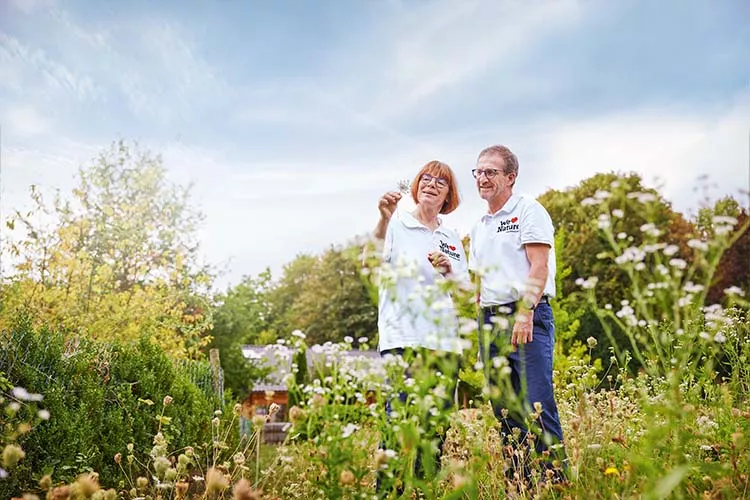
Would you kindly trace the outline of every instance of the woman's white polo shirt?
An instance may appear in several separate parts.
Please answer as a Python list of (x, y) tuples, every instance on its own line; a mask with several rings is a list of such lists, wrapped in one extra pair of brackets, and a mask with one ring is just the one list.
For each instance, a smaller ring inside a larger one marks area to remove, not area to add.
[(470, 234), (470, 257), (469, 268), (481, 277), (480, 307), (506, 304), (520, 300), (528, 287), (528, 276), (530, 268), (524, 245), (531, 243), (543, 243), (550, 246), (549, 271), (543, 294), (551, 297), (555, 297), (555, 280), (556, 264), (554, 244), (554, 228), (548, 212), (536, 199), (527, 195), (513, 194), (497, 213), (484, 215), (476, 224)]
[(433, 267), (428, 258), (428, 253), (438, 250), (448, 256), (452, 265), (452, 278), (459, 280), (468, 280), (468, 268), (466, 256), (458, 233), (444, 227), (440, 219), (440, 225), (434, 232), (422, 224), (408, 211), (398, 209), (390, 220), (386, 233), (383, 251), (383, 262), (380, 273), (378, 330), (379, 330), (379, 351), (396, 348), (417, 347), (460, 353), (462, 351), (458, 327), (457, 314), (450, 294), (440, 290), (439, 284), (444, 278)]

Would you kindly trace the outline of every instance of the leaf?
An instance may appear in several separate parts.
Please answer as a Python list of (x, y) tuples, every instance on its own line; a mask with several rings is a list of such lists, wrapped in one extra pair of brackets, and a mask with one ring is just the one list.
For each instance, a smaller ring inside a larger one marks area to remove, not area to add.
[(689, 471), (689, 466), (683, 465), (669, 472), (669, 474), (660, 480), (657, 484), (653, 492), (654, 498), (667, 498), (672, 492), (684, 479)]
[(138, 402), (143, 403), (149, 406), (151, 406), (155, 404), (152, 400), (148, 399), (146, 399), (138, 398)]

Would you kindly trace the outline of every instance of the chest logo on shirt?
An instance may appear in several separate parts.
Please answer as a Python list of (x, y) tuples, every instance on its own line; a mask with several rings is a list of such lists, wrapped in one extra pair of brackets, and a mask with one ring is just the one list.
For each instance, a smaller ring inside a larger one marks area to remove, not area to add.
[(497, 229), (497, 233), (515, 232), (519, 232), (520, 228), (520, 224), (518, 222), (518, 217), (514, 217), (505, 220), (501, 220), (499, 225)]
[(450, 245), (444, 241), (440, 240), (440, 248), (441, 252), (456, 260), (460, 261), (460, 254), (456, 250), (456, 246)]

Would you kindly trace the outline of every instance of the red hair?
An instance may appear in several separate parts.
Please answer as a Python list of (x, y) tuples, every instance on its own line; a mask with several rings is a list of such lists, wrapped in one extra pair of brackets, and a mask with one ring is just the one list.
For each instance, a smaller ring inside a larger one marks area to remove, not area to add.
[(411, 184), (411, 194), (415, 203), (418, 203), (418, 188), (421, 176), (425, 173), (438, 177), (442, 177), (448, 180), (448, 192), (444, 203), (440, 211), (441, 214), (448, 214), (454, 211), (458, 207), (460, 200), (457, 183), (451, 167), (446, 164), (437, 160), (432, 160), (425, 164), (415, 177)]

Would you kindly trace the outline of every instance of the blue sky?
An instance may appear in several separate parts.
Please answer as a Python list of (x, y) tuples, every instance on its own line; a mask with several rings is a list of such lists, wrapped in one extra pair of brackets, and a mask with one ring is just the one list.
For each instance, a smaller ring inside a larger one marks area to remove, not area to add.
[(537, 196), (549, 188), (564, 189), (599, 171), (638, 171), (650, 185), (658, 184), (677, 209), (688, 212), (697, 208), (700, 196), (693, 189), (700, 174), (709, 174), (714, 197), (749, 187), (750, 87), (750, 6), (746, 1), (640, 0), (465, 0), (167, 1), (1, 0), (0, 5), (0, 120), (3, 130), (2, 214), (26, 206), (29, 184), (66, 191), (74, 185), (76, 169), (114, 139), (134, 139), (162, 155), (174, 181), (194, 184), (193, 199), (207, 217), (200, 233), (205, 258), (223, 270), (220, 287), (270, 266), (275, 272), (301, 252), (317, 252), (370, 230), (375, 222), (377, 197), (434, 157), (450, 163), (457, 171), (464, 203), (445, 221), (465, 233), (483, 210), (470, 174), (477, 153), (488, 144), (503, 143), (518, 152), (521, 170), (517, 189)]

